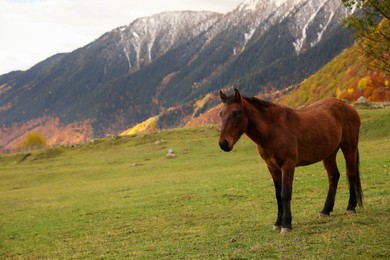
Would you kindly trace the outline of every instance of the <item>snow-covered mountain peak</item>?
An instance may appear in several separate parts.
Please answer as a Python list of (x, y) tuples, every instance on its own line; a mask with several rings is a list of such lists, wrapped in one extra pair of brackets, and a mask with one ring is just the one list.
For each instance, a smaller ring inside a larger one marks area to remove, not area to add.
[(270, 5), (272, 1), (262, 0), (245, 0), (239, 5), (237, 9), (240, 11), (254, 11), (261, 7), (262, 8), (264, 8), (266, 6)]
[(153, 30), (160, 28), (175, 28), (192, 27), (197, 24), (211, 17), (212, 16), (219, 15), (218, 13), (206, 11), (168, 11), (170, 12), (165, 12), (157, 14), (152, 16), (140, 18), (136, 20), (131, 24), (130, 23), (129, 28), (136, 27), (138, 28), (148, 26), (144, 29)]
[(150, 63), (156, 58), (160, 56), (176, 45), (182, 43), (187, 40), (208, 29), (221, 14), (205, 11), (172, 11), (160, 13), (152, 16), (137, 19), (128, 26), (116, 29), (120, 34), (120, 42), (124, 54), (128, 62), (129, 68), (132, 71), (137, 70), (141, 67)]
[(302, 0), (245, 0), (238, 6), (238, 10), (241, 11), (254, 11), (258, 9), (263, 9), (268, 6), (270, 6), (275, 9), (279, 7), (288, 2), (289, 2), (290, 5), (295, 5), (301, 1)]

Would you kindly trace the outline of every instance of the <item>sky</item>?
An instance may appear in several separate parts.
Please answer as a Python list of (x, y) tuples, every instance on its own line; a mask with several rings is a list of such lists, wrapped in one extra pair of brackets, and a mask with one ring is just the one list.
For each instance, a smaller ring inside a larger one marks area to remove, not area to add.
[(0, 0), (0, 75), (16, 70), (26, 70), (43, 60), (57, 53), (69, 52), (84, 46), (100, 37), (104, 33), (121, 26), (128, 25), (137, 18), (148, 16), (166, 11), (189, 10), (204, 10), (225, 13), (231, 11), (244, 0)]

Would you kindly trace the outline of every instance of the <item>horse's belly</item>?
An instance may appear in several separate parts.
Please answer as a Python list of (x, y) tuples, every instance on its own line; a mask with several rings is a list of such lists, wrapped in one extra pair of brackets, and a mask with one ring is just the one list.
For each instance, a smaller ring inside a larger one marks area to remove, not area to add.
[(297, 168), (299, 166), (305, 166), (313, 164), (318, 162), (324, 159), (319, 159), (317, 160), (304, 160), (298, 161), (297, 166), (296, 164)]
[(298, 147), (297, 166), (303, 166), (312, 164), (323, 160), (327, 158), (334, 153), (338, 149), (341, 137), (341, 133), (334, 132), (336, 133), (332, 136), (322, 137), (315, 141), (314, 140)]
[(296, 166), (304, 166), (316, 163), (323, 160), (329, 156), (329, 155), (326, 156), (321, 154), (321, 155), (316, 156), (312, 156), (303, 158), (299, 158), (297, 163)]

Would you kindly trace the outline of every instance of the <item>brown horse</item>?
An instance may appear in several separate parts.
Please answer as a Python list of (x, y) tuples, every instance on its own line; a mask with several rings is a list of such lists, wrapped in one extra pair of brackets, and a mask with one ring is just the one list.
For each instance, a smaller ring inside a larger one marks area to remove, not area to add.
[(317, 102), (303, 109), (298, 110), (253, 98), (242, 97), (236, 88), (232, 96), (226, 96), (221, 90), (220, 97), (224, 105), (220, 114), (222, 121), (222, 126), (220, 130), (219, 143), (221, 149), (227, 152), (231, 151), (234, 145), (244, 133), (256, 143), (258, 152), (266, 163), (274, 182), (278, 209), (277, 218), (273, 229), (284, 234), (291, 231), (291, 204), (293, 180), (295, 167), (312, 164), (322, 160), (328, 174), (329, 188), (324, 207), (319, 216), (329, 216), (333, 210), (338, 182), (340, 175), (336, 162), (336, 155), (341, 147), (346, 163), (350, 195), (347, 209), (347, 213), (355, 213), (356, 205), (362, 206), (362, 192), (359, 173), (358, 135), (359, 137), (360, 118), (356, 110), (342, 101), (332, 98), (328, 98)]

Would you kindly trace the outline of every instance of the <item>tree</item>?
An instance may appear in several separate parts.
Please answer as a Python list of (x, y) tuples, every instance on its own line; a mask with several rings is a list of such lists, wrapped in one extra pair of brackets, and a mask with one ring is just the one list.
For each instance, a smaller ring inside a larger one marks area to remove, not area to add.
[(357, 46), (362, 49), (367, 61), (366, 62), (369, 68), (383, 71), (388, 76), (390, 76), (390, 0), (342, 0), (343, 5), (351, 9), (356, 7), (359, 11), (355, 12), (344, 20), (343, 25), (356, 31), (355, 35), (357, 39)]
[(42, 146), (46, 145), (46, 139), (41, 133), (37, 131), (33, 131), (33, 132), (28, 133), (23, 139), (21, 143), (21, 147), (27, 147), (38, 146)]

